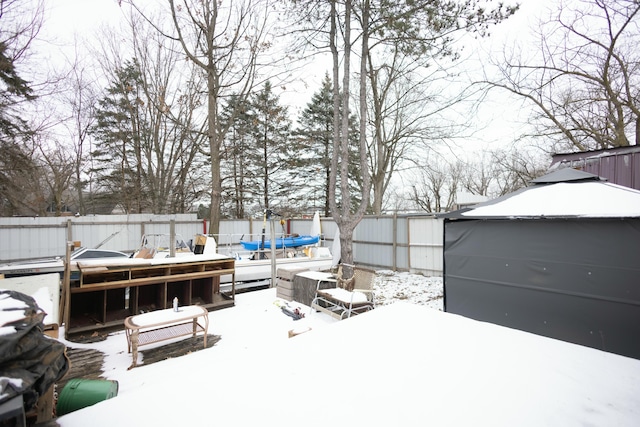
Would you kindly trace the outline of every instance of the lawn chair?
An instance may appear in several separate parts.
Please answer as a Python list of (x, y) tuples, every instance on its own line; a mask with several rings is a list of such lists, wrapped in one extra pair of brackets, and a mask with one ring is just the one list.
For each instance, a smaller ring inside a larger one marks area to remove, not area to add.
[(326, 289), (320, 289), (319, 282), (317, 287), (315, 296), (311, 304), (312, 310), (321, 311), (339, 319), (349, 318), (353, 314), (359, 314), (374, 309), (375, 305), (374, 293), (373, 289), (375, 276), (375, 271), (358, 267), (353, 267), (354, 271), (352, 278), (348, 279), (343, 279), (342, 274), (342, 265), (338, 267), (337, 282), (337, 287)]

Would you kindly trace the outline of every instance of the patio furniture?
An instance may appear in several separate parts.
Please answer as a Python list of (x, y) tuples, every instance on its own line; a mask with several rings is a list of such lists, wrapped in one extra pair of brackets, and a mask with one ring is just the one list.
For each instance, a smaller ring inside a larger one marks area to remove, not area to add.
[(375, 297), (373, 288), (375, 276), (375, 271), (359, 267), (354, 267), (354, 273), (351, 279), (342, 279), (342, 266), (340, 266), (336, 280), (337, 286), (333, 288), (324, 289), (320, 289), (321, 280), (318, 280), (318, 285), (316, 290), (316, 294), (311, 304), (312, 310), (321, 311), (341, 320), (355, 314), (359, 314), (371, 310), (375, 308)]
[(155, 343), (191, 334), (195, 338), (198, 332), (204, 332), (204, 349), (207, 345), (208, 321), (208, 310), (201, 306), (181, 306), (176, 312), (173, 308), (153, 311), (128, 317), (124, 321), (129, 354), (132, 353), (132, 364), (129, 369), (137, 365), (138, 346)]

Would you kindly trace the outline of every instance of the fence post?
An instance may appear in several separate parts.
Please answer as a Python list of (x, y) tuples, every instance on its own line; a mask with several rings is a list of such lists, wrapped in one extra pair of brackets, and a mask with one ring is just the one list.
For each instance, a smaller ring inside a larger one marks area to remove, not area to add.
[(406, 225), (407, 233), (407, 268), (410, 273), (411, 269), (411, 221), (411, 217), (407, 215), (406, 219), (407, 223)]
[(176, 240), (175, 219), (171, 219), (170, 222), (170, 236), (169, 240), (170, 248), (170, 252), (169, 256), (173, 258), (174, 256), (175, 258), (175, 244)]
[(74, 241), (73, 237), (72, 228), (72, 223), (71, 219), (67, 219), (66, 223), (67, 233), (67, 242), (72, 242)]
[(397, 247), (398, 245), (397, 240), (398, 242), (397, 235), (398, 230), (397, 223), (398, 219), (397, 215), (397, 211), (394, 211), (393, 218), (393, 238), (392, 249), (393, 247), (392, 263), (393, 271), (397, 271)]

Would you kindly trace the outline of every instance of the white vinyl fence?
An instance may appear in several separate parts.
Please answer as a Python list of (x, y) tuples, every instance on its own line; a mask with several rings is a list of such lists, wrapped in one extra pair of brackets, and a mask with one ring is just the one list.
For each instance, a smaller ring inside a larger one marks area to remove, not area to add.
[[(146, 233), (170, 233), (172, 228), (187, 241), (208, 230), (208, 222), (197, 218), (195, 214), (164, 215), (136, 214), (132, 215), (112, 215), (77, 217), (26, 217), (0, 218), (0, 264), (39, 258), (45, 258), (64, 255), (66, 241), (77, 242), (78, 245), (130, 252), (135, 251), (140, 245), (141, 236)], [(354, 231), (354, 258), (356, 263), (379, 269), (387, 269), (420, 273), (427, 275), (442, 275), (443, 220), (433, 216), (419, 215), (395, 215), (391, 216), (366, 216)], [(222, 220), (220, 226), (220, 235), (216, 236), (220, 253), (229, 253), (238, 246), (241, 239), (256, 240), (260, 238), (264, 226), (266, 238), (270, 238), (272, 226), (277, 235), (284, 233), (310, 234), (312, 219), (289, 219), (282, 225), (277, 217), (264, 224), (263, 219), (233, 220)], [(332, 248), (337, 226), (331, 218), (321, 218), (323, 245)]]

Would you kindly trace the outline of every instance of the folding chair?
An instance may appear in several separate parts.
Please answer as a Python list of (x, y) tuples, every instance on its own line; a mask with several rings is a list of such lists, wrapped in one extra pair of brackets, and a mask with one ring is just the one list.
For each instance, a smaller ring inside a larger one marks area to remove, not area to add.
[(375, 277), (375, 271), (359, 267), (353, 267), (354, 271), (353, 277), (349, 279), (342, 279), (342, 266), (338, 267), (337, 284), (337, 288), (320, 289), (318, 284), (315, 296), (311, 304), (312, 310), (324, 312), (341, 320), (345, 318), (349, 318), (353, 314), (359, 314), (371, 310), (375, 308), (375, 297), (373, 289)]

